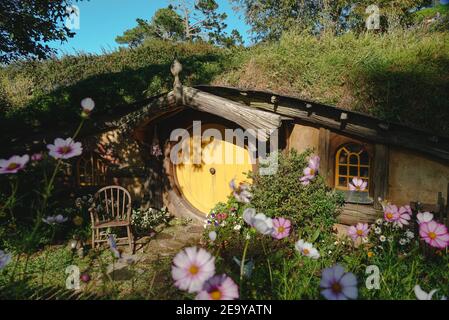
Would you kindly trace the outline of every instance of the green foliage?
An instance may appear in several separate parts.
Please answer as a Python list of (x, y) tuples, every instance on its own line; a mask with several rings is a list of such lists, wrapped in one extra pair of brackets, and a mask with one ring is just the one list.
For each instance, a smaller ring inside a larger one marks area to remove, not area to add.
[(132, 218), (131, 222), (133, 226), (138, 230), (136, 231), (148, 233), (153, 230), (159, 225), (168, 223), (170, 216), (168, 211), (165, 207), (160, 210), (151, 207), (143, 210), (142, 208), (133, 209), (132, 214)]
[(75, 34), (62, 24), (69, 15), (65, 9), (74, 3), (70, 0), (40, 1), (28, 1), (2, 0), (0, 3), (0, 15), (1, 19), (0, 28), (0, 64), (25, 57), (36, 58), (44, 58), (55, 52), (44, 42), (57, 41), (64, 41)]
[[(253, 198), (249, 205), (241, 205), (231, 196), (226, 203), (220, 203), (212, 210), (205, 223), (204, 237), (210, 252), (215, 254), (218, 273), (225, 273), (232, 277), (239, 285), (242, 299), (275, 299), (287, 300), (310, 299), (322, 299), (320, 284), (322, 270), (338, 263), (344, 266), (346, 271), (354, 273), (358, 281), (359, 299), (416, 299), (413, 289), (418, 283), (427, 293), (433, 289), (438, 289), (437, 299), (449, 294), (449, 288), (441, 284), (447, 277), (447, 268), (449, 257), (447, 250), (440, 250), (430, 257), (423, 254), (417, 234), (414, 230), (412, 224), (403, 228), (381, 219), (371, 226), (367, 240), (355, 242), (343, 234), (337, 236), (334, 230), (335, 217), (343, 201), (342, 196), (327, 189), (320, 175), (308, 186), (301, 186), (299, 179), (311, 153), (310, 150), (302, 154), (293, 153), (280, 157), (278, 173), (272, 176), (255, 176), (252, 188)], [(242, 215), (245, 207), (253, 207), (271, 217), (284, 217), (293, 221), (290, 236), (281, 240), (258, 234), (243, 221)], [(295, 249), (295, 241), (303, 239), (313, 244), (321, 255), (317, 260), (306, 257)], [(367, 273), (367, 268), (370, 264), (379, 267), (379, 279), (380, 289), (369, 290), (365, 284), (371, 271)], [(245, 260), (244, 277), (240, 280), (240, 263), (246, 242), (249, 245)], [(214, 231), (218, 234), (214, 241), (209, 239), (210, 231)]]
[(237, 30), (233, 30), (229, 36), (225, 31), (227, 26), (225, 22), (227, 18), (227, 14), (219, 11), (219, 4), (214, 0), (202, 0), (193, 2), (187, 1), (175, 2), (175, 6), (170, 5), (168, 8), (164, 8), (157, 10), (150, 22), (141, 19), (137, 19), (137, 26), (124, 32), (123, 35), (117, 37), (116, 42), (120, 44), (127, 44), (132, 47), (135, 47), (142, 44), (149, 39), (160, 39), (172, 41), (203, 41), (220, 46), (229, 47), (233, 47), (242, 43), (242, 38)]
[(421, 29), (380, 34), (364, 33), (360, 34), (348, 33), (337, 37), (328, 33), (316, 37), (308, 33), (288, 32), (277, 42), (266, 43), (247, 48), (221, 49), (203, 42), (187, 43), (174, 43), (158, 40), (149, 40), (136, 49), (123, 49), (99, 56), (83, 54), (42, 62), (22, 62), (0, 69), (0, 104), (1, 136), (9, 142), (12, 136), (18, 137), (38, 132), (40, 128), (68, 128), (78, 112), (80, 100), (87, 96), (93, 97), (97, 104), (94, 114), (98, 116), (120, 110), (123, 105), (135, 102), (169, 90), (173, 80), (169, 70), (175, 56), (184, 64), (183, 83), (189, 85), (210, 83), (275, 91), (367, 113), (389, 121), (398, 122), (444, 134), (449, 134), (449, 83), (446, 75), (449, 68), (449, 34), (445, 32), (427, 32)]
[(135, 47), (142, 44), (147, 40), (152, 38), (157, 39), (176, 41), (185, 39), (185, 29), (181, 17), (170, 7), (168, 8), (164, 8), (157, 10), (150, 23), (142, 19), (137, 19), (138, 26), (125, 31), (123, 35), (116, 38), (116, 42), (120, 44), (127, 44), (132, 47)]
[(413, 24), (414, 11), (425, 5), (430, 4), (430, 0), (379, 0), (374, 3), (370, 0), (322, 0), (318, 1), (314, 0), (299, 1), (293, 0), (270, 0), (262, 2), (255, 0), (232, 0), (243, 10), (247, 22), (251, 25), (255, 40), (279, 40), (285, 31), (293, 29), (315, 33), (325, 30), (329, 30), (336, 34), (351, 30), (357, 32), (366, 30), (365, 22), (368, 16), (366, 10), (369, 5), (375, 4), (379, 9), (381, 31), (391, 30), (400, 27), (407, 27)]
[(97, 119), (106, 114), (119, 110), (123, 105), (135, 102), (171, 90), (173, 79), (169, 68), (175, 57), (182, 61), (184, 69), (182, 82), (187, 85), (211, 82), (216, 75), (222, 72), (226, 65), (227, 58), (233, 51), (216, 48), (206, 43), (187, 43), (177, 44), (159, 40), (152, 40), (135, 49), (123, 49), (103, 55), (80, 54), (76, 56), (66, 56), (60, 59), (54, 59), (41, 62), (30, 61), (13, 64), (0, 69), (0, 86), (5, 102), (0, 111), (1, 137), (11, 137), (30, 136), (41, 128), (59, 130), (73, 127), (73, 119), (77, 118), (79, 113), (79, 102), (87, 96), (92, 97), (96, 103), (94, 114)]
[(339, 192), (331, 190), (326, 186), (323, 178), (319, 176), (308, 186), (302, 185), (299, 179), (302, 175), (303, 170), (307, 165), (308, 158), (312, 153), (311, 149), (299, 155), (295, 150), (291, 150), (288, 155), (279, 154), (279, 166), (276, 175), (265, 175), (253, 174), (253, 197), (251, 204), (257, 211), (265, 213), (268, 217), (284, 217), (292, 220), (295, 226), (306, 232), (315, 232), (317, 227), (325, 230), (331, 228), (336, 222), (336, 217), (339, 213), (339, 211), (344, 202), (343, 195)]
[(444, 5), (439, 5), (417, 11), (414, 17), (416, 24), (421, 24), (425, 28), (431, 31), (436, 31), (447, 32), (449, 29), (449, 4)]

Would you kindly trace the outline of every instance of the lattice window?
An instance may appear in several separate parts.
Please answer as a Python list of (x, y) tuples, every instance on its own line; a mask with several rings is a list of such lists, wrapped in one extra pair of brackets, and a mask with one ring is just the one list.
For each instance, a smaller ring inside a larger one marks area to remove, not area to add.
[(337, 189), (344, 190), (349, 190), (349, 185), (354, 177), (358, 177), (368, 182), (368, 186), (364, 192), (369, 192), (370, 170), (370, 158), (368, 153), (363, 146), (354, 143), (350, 143), (341, 147), (337, 152), (335, 160), (336, 164), (335, 171), (335, 185)]
[(88, 153), (84, 154), (78, 159), (76, 167), (77, 167), (77, 182), (78, 186), (101, 186), (106, 185), (106, 180), (107, 166), (102, 158), (92, 151)]

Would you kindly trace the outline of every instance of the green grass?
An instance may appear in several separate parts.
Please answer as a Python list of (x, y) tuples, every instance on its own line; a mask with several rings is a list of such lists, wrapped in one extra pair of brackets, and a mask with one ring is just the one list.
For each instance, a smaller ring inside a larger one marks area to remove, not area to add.
[(427, 8), (420, 10), (415, 13), (415, 18), (418, 22), (422, 22), (425, 19), (434, 17), (438, 12), (442, 15), (448, 15), (449, 13), (449, 5), (445, 5), (439, 4), (433, 7)]
[(318, 37), (292, 31), (287, 33), (277, 42), (259, 44), (252, 47), (228, 50), (214, 47), (204, 43), (184, 43), (178, 44), (161, 41), (151, 41), (136, 49), (122, 49), (100, 55), (81, 54), (40, 62), (24, 62), (11, 65), (0, 69), (0, 134), (9, 141), (12, 136), (29, 135), (34, 131), (67, 128), (79, 112), (79, 101), (88, 95), (95, 100), (97, 106), (93, 116), (109, 113), (113, 114), (121, 106), (170, 90), (173, 80), (169, 70), (175, 56), (183, 63), (182, 82), (187, 85), (211, 83), (275, 91), (367, 113), (387, 120), (400, 122), (449, 136), (449, 32), (429, 32), (420, 27), (406, 31), (400, 30), (382, 35), (369, 33), (358, 35), (350, 33), (337, 37), (326, 33)]
[(262, 44), (241, 53), (235, 58), (231, 70), (220, 76), (216, 83), (240, 87), (247, 87), (271, 90), (367, 113), (388, 120), (398, 122), (444, 134), (449, 136), (449, 79), (447, 75), (449, 68), (449, 33), (440, 32), (428, 33), (418, 30), (412, 30), (380, 35), (364, 34), (358, 36), (350, 33), (339, 37), (324, 35), (318, 38), (306, 34), (288, 33), (283, 36), (279, 43)]
[(216, 74), (221, 72), (226, 64), (226, 57), (233, 51), (219, 49), (205, 43), (185, 44), (176, 44), (163, 41), (151, 41), (136, 49), (121, 49), (117, 51), (100, 55), (81, 54), (74, 56), (66, 56), (60, 59), (53, 59), (42, 62), (31, 61), (14, 64), (0, 70), (0, 120), (3, 129), (2, 136), (22, 135), (25, 131), (28, 136), (32, 131), (44, 128), (47, 130), (63, 128), (72, 123), (79, 115), (80, 101), (85, 97), (92, 97), (96, 103), (94, 117), (108, 113), (113, 113), (118, 107), (168, 91), (172, 87), (173, 79), (170, 73), (170, 65), (176, 57), (182, 61), (184, 68), (181, 81), (189, 85), (209, 82)]
[[(81, 288), (85, 294), (92, 293), (97, 297), (105, 299), (171, 299), (182, 298), (183, 294), (176, 290), (173, 286), (169, 286), (170, 280), (170, 273), (171, 257), (161, 257), (150, 262), (145, 260), (139, 261), (128, 269), (122, 279), (119, 275), (107, 276), (105, 272), (108, 265), (112, 264), (113, 259), (111, 253), (107, 248), (97, 251), (90, 250), (84, 258), (80, 258), (67, 247), (63, 246), (50, 246), (34, 254), (27, 260), (23, 254), (17, 262), (17, 256), (5, 269), (0, 272), (0, 287), (7, 293), (0, 294), (0, 298), (29, 299), (31, 294), (42, 288), (66, 288), (66, 280), (69, 275), (65, 272), (67, 267), (73, 265), (79, 267), (81, 273), (87, 272), (92, 280), (86, 284), (81, 282)], [(27, 264), (26, 271), (24, 278), (25, 266)], [(14, 281), (11, 280), (14, 272)]]

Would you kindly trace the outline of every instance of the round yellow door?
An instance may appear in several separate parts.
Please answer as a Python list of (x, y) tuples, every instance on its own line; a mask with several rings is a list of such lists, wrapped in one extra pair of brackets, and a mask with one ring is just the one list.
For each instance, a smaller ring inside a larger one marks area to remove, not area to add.
[[(231, 142), (225, 141), (224, 127), (220, 125), (202, 125), (203, 137), (196, 145), (192, 136), (188, 142), (191, 150), (187, 156), (188, 160), (180, 164), (175, 167), (176, 177), (178, 185), (185, 199), (195, 208), (206, 215), (209, 213), (218, 202), (225, 202), (232, 191), (229, 184), (233, 178), (237, 184), (244, 181), (249, 183), (250, 181), (246, 174), (252, 170), (250, 154), (243, 146), (239, 146)], [(208, 129), (213, 129), (220, 132), (222, 138), (212, 137), (207, 137)], [(197, 154), (201, 155), (200, 161), (194, 156), (193, 149), (195, 145), (201, 146), (201, 150)]]

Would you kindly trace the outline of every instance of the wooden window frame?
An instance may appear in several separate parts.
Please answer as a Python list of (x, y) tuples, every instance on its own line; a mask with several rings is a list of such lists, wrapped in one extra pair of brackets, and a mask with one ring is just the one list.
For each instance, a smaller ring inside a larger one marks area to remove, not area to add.
[[(83, 187), (102, 186), (106, 185), (107, 175), (107, 166), (105, 162), (97, 153), (93, 152), (87, 152), (78, 159), (76, 163), (76, 181), (78, 187)], [(88, 174), (91, 182), (86, 182), (85, 178)], [(90, 164), (90, 168), (88, 168), (87, 164)], [(86, 171), (90, 170), (90, 172)]]
[[(339, 147), (335, 155), (335, 161), (334, 165), (335, 171), (335, 181), (334, 185), (337, 190), (349, 191), (349, 184), (354, 177), (358, 177), (362, 179), (367, 182), (367, 188), (363, 191), (369, 194), (370, 190), (371, 176), (372, 169), (371, 156), (367, 149), (361, 144), (353, 142), (349, 142)], [(340, 164), (340, 155), (344, 150), (347, 154), (347, 159), (346, 164)], [(361, 154), (365, 152), (368, 157), (368, 164), (361, 164)], [(347, 179), (347, 186), (345, 187), (339, 185), (339, 180), (342, 176)], [(360, 152), (353, 152), (348, 149), (349, 145), (355, 145), (360, 148)], [(368, 168), (368, 177), (361, 177), (361, 168)], [(351, 156), (357, 156), (357, 165), (351, 165), (350, 160)], [(357, 167), (357, 176), (351, 175), (350, 170), (351, 167)], [(340, 174), (340, 167), (346, 167), (346, 174), (344, 175)]]

